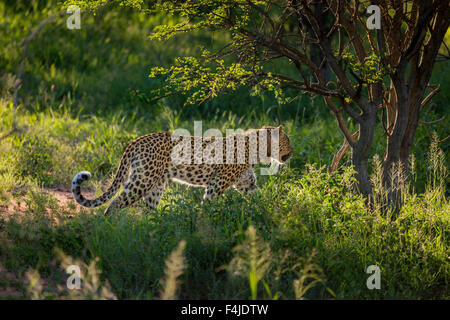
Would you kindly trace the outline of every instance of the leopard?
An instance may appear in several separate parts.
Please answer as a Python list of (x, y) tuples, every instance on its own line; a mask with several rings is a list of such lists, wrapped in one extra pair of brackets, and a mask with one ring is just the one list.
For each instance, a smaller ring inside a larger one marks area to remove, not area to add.
[(170, 181), (196, 187), (201, 187), (205, 189), (203, 199), (209, 201), (222, 194), (231, 187), (246, 195), (257, 191), (257, 178), (254, 170), (256, 165), (274, 163), (284, 165), (294, 152), (288, 136), (281, 125), (277, 127), (271, 126), (264, 126), (260, 129), (255, 129), (233, 134), (225, 137), (214, 136), (208, 137), (182, 135), (169, 132), (158, 132), (140, 136), (129, 143), (124, 151), (112, 182), (106, 191), (96, 199), (86, 199), (81, 192), (81, 184), (91, 179), (91, 173), (87, 171), (78, 172), (73, 179), (71, 188), (73, 197), (78, 204), (87, 208), (99, 207), (113, 199), (104, 212), (106, 216), (115, 211), (133, 206), (140, 200), (144, 200), (151, 212), (156, 210), (165, 189)]

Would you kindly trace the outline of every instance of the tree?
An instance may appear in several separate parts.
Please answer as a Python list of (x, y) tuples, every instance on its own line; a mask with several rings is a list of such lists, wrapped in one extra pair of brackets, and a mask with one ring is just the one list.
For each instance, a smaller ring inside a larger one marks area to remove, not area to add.
[[(158, 92), (162, 96), (175, 92), (190, 93), (188, 101), (194, 103), (215, 97), (221, 92), (235, 89), (240, 86), (252, 86), (254, 94), (265, 90), (272, 91), (278, 99), (285, 102), (284, 88), (320, 95), (334, 115), (344, 136), (344, 146), (335, 156), (332, 167), (335, 168), (348, 145), (352, 150), (351, 159), (355, 169), (360, 192), (368, 197), (372, 192), (367, 166), (370, 149), (374, 141), (374, 130), (377, 125), (382, 125), (386, 135), (386, 147), (383, 165), (383, 182), (393, 201), (398, 197), (396, 190), (400, 181), (391, 176), (394, 166), (399, 163), (403, 175), (408, 176), (408, 162), (421, 112), (426, 104), (439, 90), (439, 86), (429, 85), (432, 69), (450, 22), (450, 2), (446, 0), (377, 0), (371, 1), (345, 0), (176, 0), (145, 3), (139, 0), (127, 0), (126, 4), (179, 15), (182, 21), (175, 25), (159, 26), (151, 36), (155, 39), (165, 40), (176, 34), (201, 29), (228, 31), (231, 35), (228, 44), (214, 52), (204, 51), (200, 57), (177, 58), (169, 68), (158, 67), (152, 70), (151, 76), (164, 75), (167, 84)], [(277, 73), (272, 70), (270, 62), (279, 59), (287, 59), (297, 71), (295, 76)], [(371, 5), (376, 5), (380, 13), (380, 29), (369, 29), (365, 20), (370, 16), (366, 9)], [(352, 134), (346, 121), (348, 117), (360, 128)], [(332, 79), (325, 79), (323, 71), (325, 64), (331, 71)], [(323, 61), (318, 65), (315, 50), (319, 50)], [(70, 1), (85, 4), (90, 1)], [(323, 23), (329, 17), (331, 22)]]

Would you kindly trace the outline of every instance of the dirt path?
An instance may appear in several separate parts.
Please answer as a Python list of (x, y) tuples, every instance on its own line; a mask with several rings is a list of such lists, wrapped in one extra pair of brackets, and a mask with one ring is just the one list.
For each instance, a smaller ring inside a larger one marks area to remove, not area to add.
[[(42, 192), (52, 197), (57, 200), (58, 206), (62, 208), (66, 208), (70, 207), (81, 208), (75, 201), (70, 190), (61, 186), (58, 186), (46, 189), (41, 189)], [(27, 211), (27, 207), (25, 199), (20, 200), (14, 199), (10, 199), (8, 206), (0, 206), (0, 215), (8, 216), (16, 214), (23, 214)], [(83, 191), (84, 196), (89, 199), (95, 197), (95, 193), (92, 191)]]
[(25, 298), (23, 292), (20, 288), (20, 281), (15, 274), (5, 269), (0, 262), (0, 300), (7, 299), (21, 299)]
[[(0, 300), (9, 299), (23, 299), (27, 298), (24, 293), (25, 288), (29, 285), (29, 281), (25, 276), (21, 279), (16, 276), (11, 270), (7, 270), (2, 264), (1, 259), (0, 260)], [(48, 189), (41, 189), (40, 191), (56, 200), (59, 208), (76, 208), (77, 213), (82, 207), (76, 203), (72, 196), (71, 191), (66, 188), (56, 186)], [(11, 199), (6, 206), (0, 206), (0, 217), (8, 219), (10, 217), (20, 215), (24, 215), (29, 209), (26, 202), (26, 196), (21, 199)], [(84, 195), (88, 198), (95, 198), (95, 192), (84, 191)], [(0, 230), (0, 241), (10, 241), (4, 235)], [(47, 285), (45, 279), (41, 279), (45, 288)]]

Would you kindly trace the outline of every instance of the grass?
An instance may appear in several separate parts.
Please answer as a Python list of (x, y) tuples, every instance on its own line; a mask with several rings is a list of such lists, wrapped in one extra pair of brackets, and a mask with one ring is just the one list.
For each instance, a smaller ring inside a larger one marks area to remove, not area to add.
[[(30, 267), (38, 271), (48, 283), (64, 283), (62, 272), (55, 261), (57, 248), (87, 264), (97, 258), (103, 281), (107, 280), (115, 297), (122, 299), (158, 298), (163, 289), (164, 277), (179, 278), (178, 298), (202, 299), (297, 298), (301, 290), (294, 285), (308, 273), (303, 271), (309, 264), (315, 272), (303, 281), (305, 285), (317, 278), (318, 282), (301, 296), (308, 298), (368, 299), (387, 298), (411, 299), (448, 298), (449, 254), (449, 205), (444, 196), (433, 189), (422, 195), (408, 194), (401, 212), (396, 219), (377, 210), (368, 210), (362, 198), (351, 190), (352, 180), (349, 170), (333, 177), (317, 166), (309, 166), (300, 176), (287, 168), (282, 174), (269, 178), (258, 193), (246, 198), (231, 190), (212, 204), (199, 204), (200, 193), (188, 190), (182, 186), (172, 186), (162, 200), (162, 205), (155, 214), (147, 215), (144, 205), (106, 218), (101, 213), (101, 209), (76, 213), (72, 209), (59, 207), (52, 198), (37, 192), (31, 192), (26, 216), (17, 215), (1, 221), (0, 255), (4, 266), (20, 275), (26, 274)], [(164, 272), (165, 261), (182, 240), (186, 246), (183, 266), (173, 275)], [(381, 268), (381, 290), (367, 290), (365, 268), (374, 264)], [(303, 260), (312, 257), (306, 265)]]
[[(5, 150), (0, 170), (4, 202), (21, 198), (26, 208), (25, 214), (2, 219), (0, 223), (0, 254), (3, 266), (15, 272), (20, 280), (33, 268), (50, 285), (36, 297), (56, 298), (67, 297), (53, 288), (64, 283), (65, 276), (56, 260), (58, 249), (88, 265), (97, 257), (103, 280), (107, 280), (115, 298), (159, 298), (163, 289), (165, 261), (181, 241), (185, 241), (185, 270), (179, 277), (178, 297), (194, 299), (265, 298), (290, 299), (302, 296), (308, 298), (448, 298), (450, 208), (445, 196), (444, 159), (442, 151), (434, 144), (432, 150), (436, 155), (429, 157), (429, 180), (427, 191), (419, 195), (408, 191), (401, 213), (394, 219), (377, 209), (369, 210), (360, 196), (353, 191), (350, 168), (333, 177), (316, 164), (300, 170), (296, 159), (278, 175), (259, 178), (260, 191), (247, 198), (231, 190), (211, 204), (200, 204), (201, 190), (172, 184), (155, 214), (149, 214), (144, 204), (107, 218), (101, 214), (103, 209), (77, 211), (75, 207), (61, 207), (53, 196), (42, 193), (42, 188), (70, 184), (72, 175), (85, 168), (95, 174), (87, 188), (101, 192), (114, 170), (126, 142), (140, 133), (137, 129), (121, 130), (121, 121), (94, 117), (82, 121), (65, 114), (42, 112), (37, 115), (22, 116), (20, 120), (30, 125), (33, 131), (6, 139), (1, 145)], [(383, 289), (370, 291), (366, 286), (366, 268), (373, 263), (381, 267)], [(309, 144), (303, 140), (303, 144), (296, 144), (296, 157)], [(298, 288), (299, 283), (305, 286), (316, 280), (314, 286), (305, 292)], [(2, 120), (8, 122), (8, 107), (3, 104)], [(32, 297), (28, 287), (21, 286), (24, 296)]]
[[(201, 33), (178, 37), (164, 43), (146, 40), (150, 30), (167, 17), (160, 16), (144, 17), (124, 9), (103, 11), (94, 17), (82, 15), (82, 30), (68, 31), (62, 18), (44, 28), (31, 45), (18, 109), (14, 114), (10, 100), (20, 55), (20, 43), (39, 22), (56, 9), (51, 1), (13, 2), (0, 2), (0, 43), (4, 49), (0, 54), (0, 136), (9, 131), (14, 118), (22, 131), (0, 141), (0, 210), (15, 203), (22, 203), (21, 213), (0, 216), (0, 271), (0, 294), (5, 288), (6, 298), (64, 299), (79, 298), (158, 299), (162, 298), (201, 299), (393, 299), (449, 299), (450, 211), (448, 200), (448, 141), (433, 144), (424, 127), (419, 127), (414, 148), (415, 162), (412, 177), (403, 193), (404, 205), (396, 216), (375, 205), (370, 209), (354, 190), (348, 157), (344, 158), (342, 170), (332, 177), (325, 169), (342, 142), (337, 125), (319, 98), (305, 95), (281, 107), (271, 95), (251, 97), (245, 88), (200, 105), (181, 108), (185, 98), (173, 96), (151, 104), (151, 90), (159, 86), (160, 80), (147, 78), (151, 66), (170, 64), (175, 56), (193, 55), (201, 46), (220, 45), (220, 37)], [(257, 128), (263, 125), (283, 124), (290, 136), (295, 152), (288, 166), (275, 176), (258, 176), (259, 192), (246, 197), (232, 190), (212, 203), (201, 204), (202, 190), (173, 184), (164, 195), (156, 213), (150, 215), (143, 203), (107, 218), (102, 215), (104, 208), (80, 210), (76, 204), (61, 205), (50, 190), (68, 189), (74, 175), (81, 170), (89, 170), (94, 176), (83, 188), (99, 195), (110, 182), (126, 144), (135, 137), (152, 132), (186, 128), (193, 133), (194, 120), (202, 120), (203, 128), (217, 128), (223, 132), (228, 128)], [(449, 73), (443, 68), (437, 68), (432, 81), (441, 83), (442, 93), (434, 98), (422, 119), (430, 121), (448, 114)], [(71, 264), (79, 265), (83, 274), (82, 291), (68, 291), (65, 285), (68, 275), (64, 270)], [(381, 290), (368, 290), (365, 282), (370, 275), (365, 272), (371, 264), (381, 268)], [(372, 155), (382, 155), (383, 129), (378, 127)], [(370, 161), (373, 181), (377, 188), (377, 157)], [(436, 124), (431, 127), (442, 139), (446, 134), (446, 127)]]

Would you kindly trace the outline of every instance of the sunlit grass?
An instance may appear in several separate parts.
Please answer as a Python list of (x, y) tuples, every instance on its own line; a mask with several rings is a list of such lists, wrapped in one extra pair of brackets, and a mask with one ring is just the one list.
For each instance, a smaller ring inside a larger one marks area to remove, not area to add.
[[(447, 298), (449, 269), (448, 265), (450, 218), (450, 207), (442, 193), (436, 193), (431, 180), (429, 190), (423, 195), (405, 193), (404, 204), (397, 218), (379, 208), (368, 209), (363, 199), (353, 191), (353, 183), (350, 168), (334, 177), (318, 166), (309, 166), (299, 175), (287, 169), (261, 183), (260, 191), (246, 198), (231, 190), (213, 203), (201, 204), (198, 200), (201, 194), (184, 186), (174, 186), (169, 189), (156, 213), (149, 215), (144, 205), (106, 217), (101, 214), (102, 209), (74, 213), (72, 209), (59, 207), (51, 197), (40, 194), (38, 189), (30, 192), (26, 199), (28, 214), (15, 216), (0, 223), (4, 241), (0, 245), (0, 253), (4, 265), (22, 275), (32, 267), (40, 272), (40, 276), (60, 285), (64, 279), (52, 263), (56, 247), (69, 255), (80, 258), (87, 263), (97, 257), (103, 280), (109, 280), (112, 292), (119, 298), (158, 298), (168, 285), (161, 283), (161, 279), (170, 284), (169, 297), (198, 299), (253, 298), (287, 299), (300, 298)], [(382, 274), (382, 290), (367, 290), (365, 269), (372, 264), (380, 266)], [(180, 260), (169, 257), (180, 241), (185, 241), (183, 268), (176, 268), (178, 272), (165, 271), (165, 261)]]

